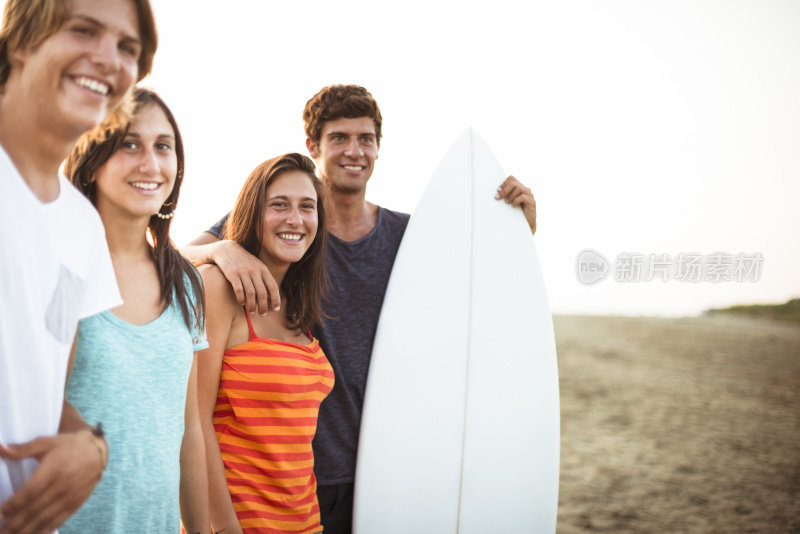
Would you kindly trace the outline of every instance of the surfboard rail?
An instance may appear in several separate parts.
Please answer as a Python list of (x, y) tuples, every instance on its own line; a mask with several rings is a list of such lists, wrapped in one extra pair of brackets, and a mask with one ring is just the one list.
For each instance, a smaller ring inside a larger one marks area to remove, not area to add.
[(364, 402), (355, 485), (354, 532), (476, 533), (495, 532), (555, 533), (558, 493), (560, 431), (557, 364), (552, 319), (532, 235), (522, 212), (494, 199), (494, 192), (507, 176), (482, 139), (470, 128), (454, 144), (431, 179), (411, 219), (397, 255), (378, 324)]

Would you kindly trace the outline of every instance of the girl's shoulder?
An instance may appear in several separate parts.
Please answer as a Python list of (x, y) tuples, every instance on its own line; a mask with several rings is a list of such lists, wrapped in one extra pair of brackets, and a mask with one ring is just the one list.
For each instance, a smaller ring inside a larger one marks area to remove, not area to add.
[(225, 277), (222, 271), (214, 264), (203, 264), (197, 268), (201, 278), (206, 299), (209, 302), (214, 302), (217, 304), (227, 301), (238, 306), (233, 289), (229, 281)]
[(198, 266), (197, 269), (205, 286), (207, 284), (216, 284), (221, 283), (221, 281), (227, 282), (222, 272), (217, 265), (209, 263)]

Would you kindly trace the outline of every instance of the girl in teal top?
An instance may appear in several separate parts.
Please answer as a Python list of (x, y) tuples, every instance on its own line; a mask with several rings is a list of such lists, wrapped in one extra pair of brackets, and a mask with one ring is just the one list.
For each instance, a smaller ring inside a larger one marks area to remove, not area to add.
[(197, 351), (208, 347), (204, 334), (202, 285), (195, 269), (178, 252), (168, 238), (170, 222), (176, 206), (184, 169), (182, 140), (172, 112), (154, 92), (139, 88), (134, 93), (135, 106), (131, 117), (120, 111), (80, 139), (66, 163), (65, 174), (95, 205), (104, 223), (113, 264), (124, 305), (81, 321), (73, 366), (67, 386), (67, 399), (89, 422), (102, 422), (109, 448), (107, 469), (88, 502), (61, 528), (62, 533), (179, 532), (181, 516), (188, 533), (209, 532), (204, 451), (196, 404), (186, 399), (195, 399)]

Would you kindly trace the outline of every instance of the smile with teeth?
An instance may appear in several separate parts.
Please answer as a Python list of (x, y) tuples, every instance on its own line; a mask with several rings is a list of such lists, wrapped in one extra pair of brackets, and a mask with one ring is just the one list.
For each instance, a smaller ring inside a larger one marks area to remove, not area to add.
[(348, 170), (355, 171), (360, 171), (364, 169), (364, 166), (348, 165), (343, 165), (344, 168)]
[(298, 241), (302, 238), (302, 234), (292, 233), (279, 233), (278, 236), (282, 239), (293, 241)]
[(85, 77), (81, 76), (83, 77), (79, 77), (75, 80), (77, 84), (94, 92), (104, 96), (108, 95), (110, 91), (110, 86), (102, 82)]
[(132, 182), (130, 185), (135, 188), (144, 190), (151, 191), (155, 190), (159, 188), (161, 184), (152, 182)]

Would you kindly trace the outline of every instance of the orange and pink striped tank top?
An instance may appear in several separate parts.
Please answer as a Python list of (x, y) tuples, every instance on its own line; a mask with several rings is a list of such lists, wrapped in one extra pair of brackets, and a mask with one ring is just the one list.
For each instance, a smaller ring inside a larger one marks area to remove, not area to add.
[(224, 352), (219, 389), (213, 420), (234, 508), (244, 533), (275, 534), (309, 534), (321, 531), (312, 446), (320, 403), (332, 389), (334, 381), (333, 370), (315, 338), (308, 346), (257, 337), (248, 316), (250, 340)]

